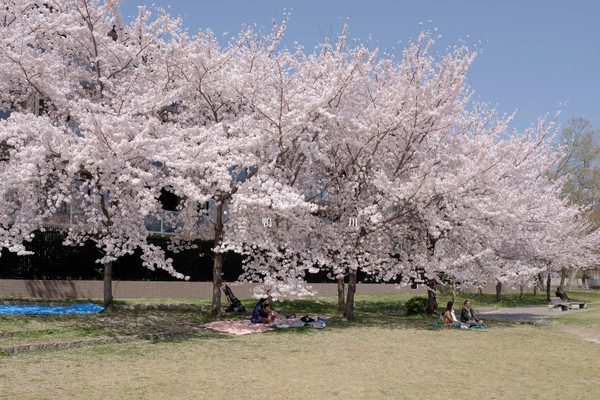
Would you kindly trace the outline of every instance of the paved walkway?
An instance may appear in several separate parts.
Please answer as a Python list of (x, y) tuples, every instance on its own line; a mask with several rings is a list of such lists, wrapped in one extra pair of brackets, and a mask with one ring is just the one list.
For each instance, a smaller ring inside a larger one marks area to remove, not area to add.
[(492, 309), (486, 309), (476, 310), (477, 314), (485, 321), (492, 320), (514, 322), (534, 322), (542, 320), (550, 316), (559, 315), (563, 313), (573, 313), (586, 311), (588, 309), (577, 309), (565, 311), (562, 311), (560, 307), (556, 308), (550, 308), (547, 306), (526, 306), (522, 307), (516, 307)]

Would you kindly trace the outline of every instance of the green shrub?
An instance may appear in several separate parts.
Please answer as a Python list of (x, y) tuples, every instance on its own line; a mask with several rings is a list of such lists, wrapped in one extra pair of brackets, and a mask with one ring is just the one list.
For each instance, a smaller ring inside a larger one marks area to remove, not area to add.
[(406, 302), (406, 314), (410, 316), (411, 315), (424, 315), (428, 313), (428, 297), (415, 296), (410, 299)]

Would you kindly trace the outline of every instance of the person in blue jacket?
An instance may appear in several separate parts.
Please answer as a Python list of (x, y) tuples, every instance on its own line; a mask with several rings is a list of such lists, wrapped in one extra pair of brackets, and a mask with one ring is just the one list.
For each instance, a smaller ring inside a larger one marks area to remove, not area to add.
[(267, 298), (263, 298), (258, 301), (255, 307), (252, 314), (251, 321), (253, 323), (263, 323), (267, 324), (275, 319), (275, 314), (271, 311), (270, 306)]

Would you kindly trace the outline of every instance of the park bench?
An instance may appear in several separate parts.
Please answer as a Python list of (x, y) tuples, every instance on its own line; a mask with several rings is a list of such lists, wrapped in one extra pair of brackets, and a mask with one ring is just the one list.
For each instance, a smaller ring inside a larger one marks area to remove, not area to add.
[(571, 301), (564, 300), (559, 297), (550, 297), (549, 309), (561, 307), (562, 311), (567, 311), (570, 309), (579, 309), (587, 307), (587, 303), (583, 302), (579, 302)]

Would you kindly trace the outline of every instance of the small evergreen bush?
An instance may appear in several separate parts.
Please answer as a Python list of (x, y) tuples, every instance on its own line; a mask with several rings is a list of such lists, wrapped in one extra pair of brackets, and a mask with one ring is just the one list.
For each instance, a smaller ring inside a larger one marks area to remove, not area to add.
[(428, 298), (419, 296), (415, 296), (410, 299), (406, 302), (406, 315), (426, 315), (428, 312)]

